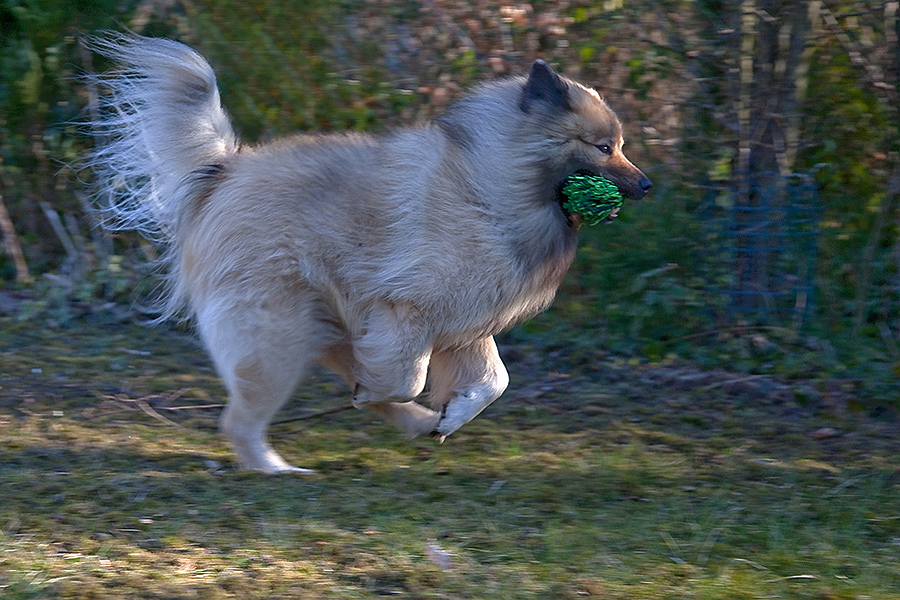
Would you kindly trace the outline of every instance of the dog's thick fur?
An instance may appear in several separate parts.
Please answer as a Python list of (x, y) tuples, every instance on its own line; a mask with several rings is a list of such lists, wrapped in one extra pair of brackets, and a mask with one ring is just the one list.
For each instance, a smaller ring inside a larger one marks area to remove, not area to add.
[[(94, 49), (124, 65), (121, 70), (98, 78), (111, 92), (104, 97), (104, 115), (94, 128), (102, 144), (89, 160), (98, 184), (95, 198), (110, 229), (137, 229), (166, 247), (168, 316), (187, 309), (231, 396), (220, 423), (244, 467), (271, 473), (295, 470), (267, 444), (266, 431), (271, 418), (289, 398), (312, 363), (319, 363), (341, 375), (354, 391), (354, 405), (373, 410), (408, 433), (449, 435), (471, 420), (504, 391), (509, 379), (492, 336), (548, 306), (576, 251), (578, 217), (561, 209), (559, 187), (574, 172), (601, 174), (615, 182), (627, 197), (639, 198), (648, 191), (651, 182), (623, 156), (621, 124), (597, 92), (557, 75), (544, 61), (535, 61), (528, 76), (482, 85), (430, 125), (375, 137), (359, 135), (302, 136), (255, 148), (241, 147), (221, 106), (213, 70), (203, 58), (179, 42), (133, 36), (110, 36), (94, 40)], [(428, 408), (413, 401), (429, 383)]]

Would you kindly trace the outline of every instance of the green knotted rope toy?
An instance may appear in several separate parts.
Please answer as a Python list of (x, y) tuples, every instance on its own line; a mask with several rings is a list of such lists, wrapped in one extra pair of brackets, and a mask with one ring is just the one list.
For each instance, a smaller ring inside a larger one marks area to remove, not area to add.
[(564, 209), (581, 217), (582, 222), (590, 226), (595, 225), (605, 220), (617, 209), (623, 205), (624, 199), (621, 192), (614, 183), (602, 176), (576, 174), (568, 177), (561, 189), (565, 199), (562, 205)]

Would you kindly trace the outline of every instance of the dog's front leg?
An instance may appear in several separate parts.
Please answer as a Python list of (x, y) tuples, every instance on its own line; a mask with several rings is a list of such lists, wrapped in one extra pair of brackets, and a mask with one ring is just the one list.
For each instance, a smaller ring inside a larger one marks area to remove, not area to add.
[(353, 379), (356, 383), (353, 402), (355, 407), (369, 409), (413, 437), (433, 432), (441, 417), (440, 413), (412, 401), (424, 388), (432, 349), (424, 322), (415, 307), (385, 303), (371, 310), (362, 333), (353, 342), (352, 354), (354, 362)]
[(489, 336), (481, 339), (470, 345), (447, 351), (438, 351), (433, 354), (431, 364), (432, 407), (443, 408), (443, 415), (437, 427), (437, 432), (443, 436), (450, 435), (475, 417), (504, 392), (509, 382), (509, 376), (500, 358), (493, 338)]

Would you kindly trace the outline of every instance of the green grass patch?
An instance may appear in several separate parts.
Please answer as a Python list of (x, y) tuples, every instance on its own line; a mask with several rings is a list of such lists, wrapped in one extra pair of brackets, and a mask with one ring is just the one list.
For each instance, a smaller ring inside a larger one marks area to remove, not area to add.
[[(314, 477), (269, 477), (235, 470), (230, 451), (214, 430), (223, 388), (190, 334), (115, 324), (74, 323), (65, 329), (45, 330), (5, 320), (0, 351), (0, 592), (2, 598), (373, 598), (390, 595), (408, 598), (728, 598), (889, 599), (900, 589), (900, 457), (895, 423), (879, 421), (816, 397), (791, 394), (803, 383), (606, 359), (582, 365), (568, 376), (560, 372), (570, 359), (563, 346), (552, 356), (511, 336), (503, 345), (514, 381), (504, 398), (443, 444), (403, 438), (367, 412), (349, 411), (273, 427), (274, 443), (292, 463), (316, 469)], [(290, 416), (347, 403), (348, 395), (331, 376), (318, 372), (281, 416)]]

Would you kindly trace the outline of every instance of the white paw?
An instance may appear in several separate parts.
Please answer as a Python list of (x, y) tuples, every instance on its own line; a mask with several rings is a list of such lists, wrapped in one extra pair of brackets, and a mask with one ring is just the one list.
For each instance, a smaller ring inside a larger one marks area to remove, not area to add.
[(451, 399), (446, 406), (442, 417), (436, 429), (438, 433), (444, 436), (452, 434), (477, 416), (492, 402), (497, 394), (487, 394), (480, 390), (475, 390), (458, 395)]
[(274, 471), (267, 471), (268, 474), (286, 474), (309, 475), (313, 475), (317, 472), (315, 470), (297, 467), (288, 464), (287, 468), (279, 468)]
[(442, 417), (437, 426), (436, 431), (442, 436), (439, 441), (443, 443), (443, 438), (453, 433), (459, 429), (469, 421), (471, 417), (469, 417), (471, 410), (466, 410), (457, 403), (451, 402), (446, 408)]
[(286, 461), (277, 453), (266, 445), (261, 448), (255, 447), (256, 452), (237, 451), (240, 464), (243, 469), (250, 470), (272, 475), (281, 474), (287, 474), (310, 475), (315, 474), (314, 470), (297, 467), (290, 464)]
[(297, 467), (283, 462), (268, 464), (258, 464), (254, 466), (242, 465), (243, 468), (271, 475), (291, 474), (302, 475), (313, 475), (317, 472), (311, 469)]

